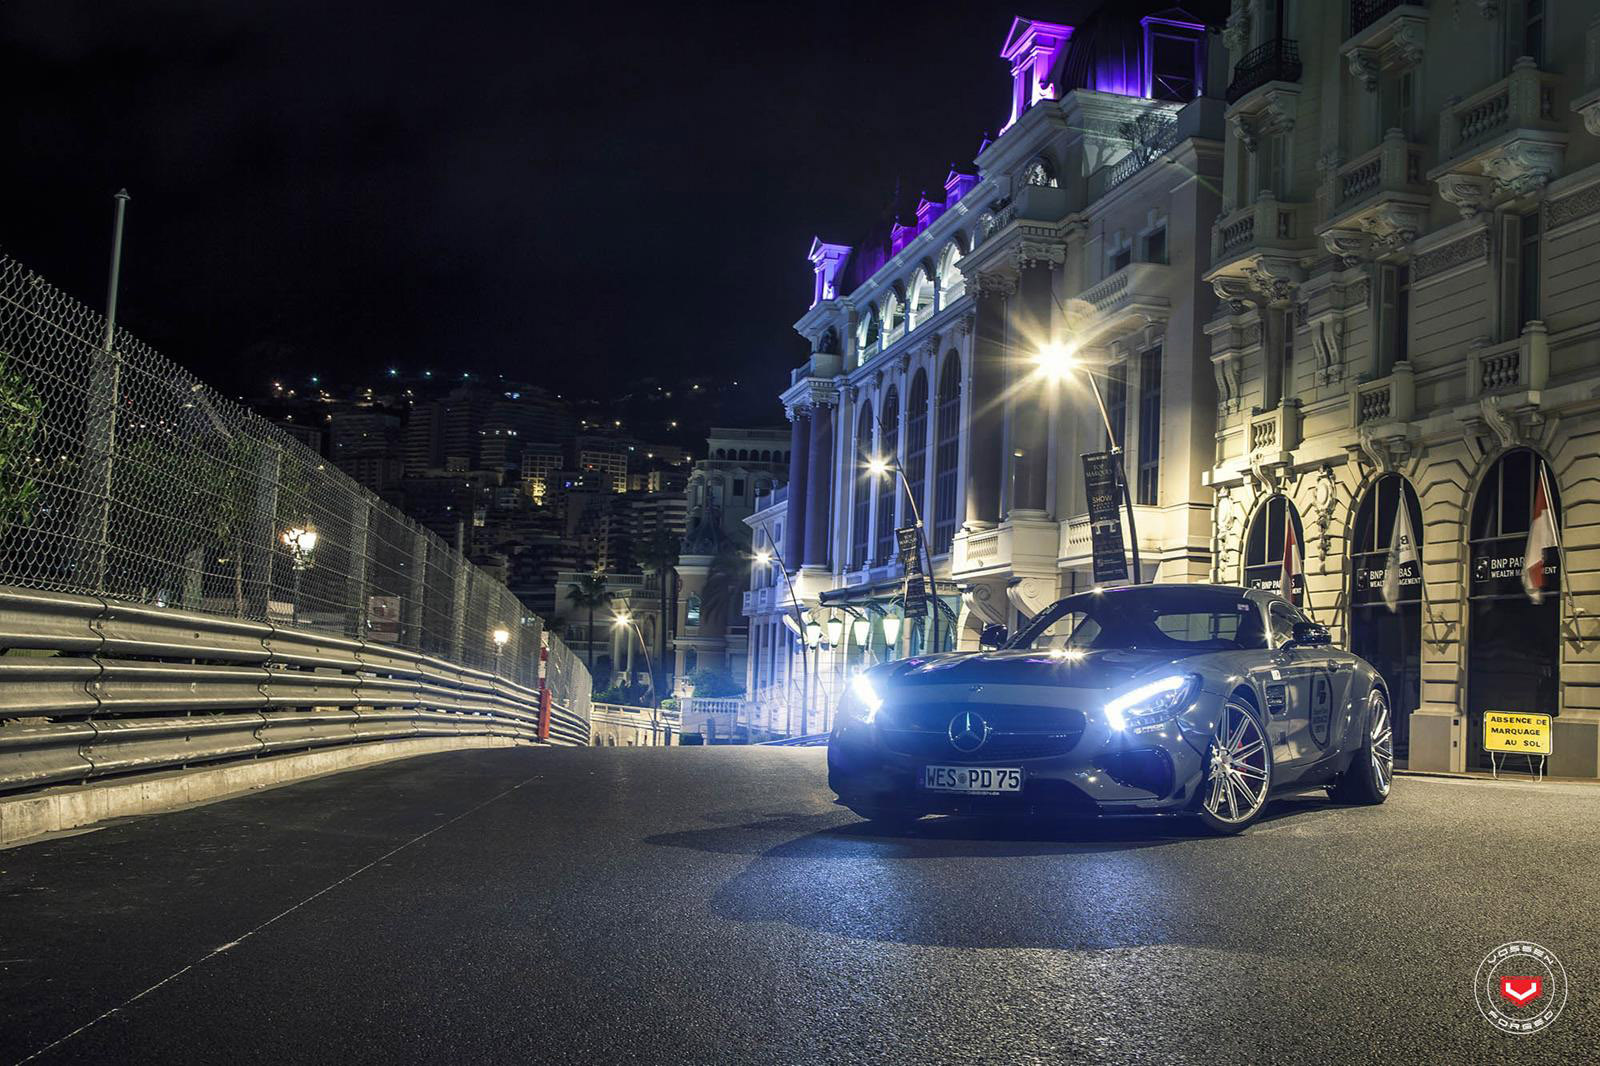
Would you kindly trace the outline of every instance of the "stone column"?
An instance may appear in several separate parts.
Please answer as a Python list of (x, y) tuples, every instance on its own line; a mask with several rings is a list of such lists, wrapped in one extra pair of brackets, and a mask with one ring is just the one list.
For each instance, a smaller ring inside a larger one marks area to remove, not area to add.
[(1003, 413), (998, 401), (1004, 390), (1005, 316), (1007, 299), (1016, 293), (1016, 282), (1008, 275), (979, 273), (972, 280), (976, 292), (971, 395), (968, 399), (970, 412), (970, 438), (965, 497), (966, 507), (965, 524), (970, 528), (986, 528), (997, 524), (1000, 512), (1000, 486), (1004, 465), (1002, 461)]
[(1010, 434), (1012, 474), (1011, 510), (1042, 512), (1047, 509), (1047, 412), (1045, 406), (1046, 388), (1031, 386), (1028, 378), (1034, 367), (1032, 347), (1050, 338), (1052, 271), (1045, 265), (1041, 264), (1021, 269), (1018, 297), (1009, 325), (1007, 363), (1012, 386), (1007, 390), (1011, 430)]
[(792, 424), (788, 491), (783, 544), (781, 548), (784, 564), (791, 571), (799, 565), (803, 546), (806, 517), (811, 421), (809, 409), (794, 408), (790, 415)]
[(805, 517), (804, 566), (828, 566), (828, 534), (831, 509), (834, 408), (826, 403), (812, 407), (812, 422), (809, 445), (807, 480), (808, 496)]

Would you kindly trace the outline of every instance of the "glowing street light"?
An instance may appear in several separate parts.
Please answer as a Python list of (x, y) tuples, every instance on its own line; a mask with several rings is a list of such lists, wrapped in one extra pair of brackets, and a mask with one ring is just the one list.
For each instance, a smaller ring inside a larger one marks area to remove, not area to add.
[(315, 549), (318, 539), (316, 529), (296, 527), (292, 527), (281, 534), (282, 541), (293, 557), (297, 569), (307, 568), (311, 556)]
[(1036, 354), (1035, 360), (1040, 373), (1053, 380), (1064, 381), (1083, 366), (1078, 358), (1076, 346), (1063, 342), (1051, 342), (1042, 346)]
[(508, 629), (501, 627), (495, 629), (492, 634), (492, 638), (498, 650), (503, 649), (510, 639), (510, 633)]
[(937, 588), (932, 555), (916, 499), (902, 468), (897, 464), (893, 464), (882, 455), (869, 457), (865, 464), (866, 471), (874, 477), (897, 476), (901, 484), (911, 511), (920, 546), (927, 564), (925, 576), (929, 588), (930, 625), (928, 635), (935, 651), (940, 650)]
[(829, 646), (838, 647), (842, 642), (844, 627), (844, 621), (842, 616), (836, 614), (827, 620), (826, 627)]
[(870, 640), (871, 623), (869, 618), (863, 617), (853, 620), (852, 629), (855, 642), (865, 648)]
[(1078, 356), (1077, 344), (1071, 342), (1053, 341), (1041, 345), (1034, 356), (1038, 374), (1050, 381), (1065, 382), (1077, 372), (1082, 371), (1089, 384), (1103, 421), (1115, 472), (1120, 486), (1128, 521), (1128, 530), (1132, 559), (1131, 583), (1138, 584), (1141, 580), (1141, 568), (1135, 515), (1123, 464), (1123, 449), (1110, 420), (1108, 412), (1094, 375)]
[[(631, 630), (638, 642), (646, 661), (646, 665), (650, 681), (650, 689), (653, 707), (658, 696), (654, 672), (649, 650), (644, 641), (641, 630), (630, 614), (625, 611), (621, 611), (613, 615), (613, 626), (620, 629)], [(633, 679), (629, 677), (630, 687)]]
[(892, 649), (896, 647), (902, 626), (903, 619), (896, 615), (886, 613), (882, 618), (881, 627), (886, 647)]

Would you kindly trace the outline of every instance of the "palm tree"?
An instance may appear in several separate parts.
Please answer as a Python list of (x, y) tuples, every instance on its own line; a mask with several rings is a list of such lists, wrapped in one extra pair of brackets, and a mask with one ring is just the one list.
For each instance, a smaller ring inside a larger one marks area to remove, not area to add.
[(607, 582), (603, 572), (597, 570), (580, 576), (576, 582), (570, 583), (566, 598), (576, 607), (587, 610), (588, 620), (588, 666), (592, 676), (594, 668), (595, 643), (593, 626), (595, 611), (608, 605), (613, 596), (607, 589)]
[(645, 568), (657, 573), (660, 612), (657, 633), (658, 652), (656, 663), (658, 676), (653, 679), (654, 689), (658, 700), (665, 689), (668, 618), (668, 588), (673, 575), (673, 568), (678, 561), (681, 544), (679, 539), (666, 530), (659, 530), (648, 539), (639, 554), (639, 560)]

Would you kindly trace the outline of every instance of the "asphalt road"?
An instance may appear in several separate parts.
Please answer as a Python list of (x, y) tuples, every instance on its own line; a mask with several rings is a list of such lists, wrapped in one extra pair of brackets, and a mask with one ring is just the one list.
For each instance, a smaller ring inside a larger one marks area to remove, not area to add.
[[(0, 1062), (449, 1062), (748, 1063), (1595, 1062), (1600, 1036), (1600, 787), (1402, 778), (1386, 807), (1343, 810), (1311, 796), (1278, 802), (1247, 836), (1212, 840), (1171, 821), (1026, 828), (931, 818), (903, 837), (877, 837), (829, 800), (820, 749), (608, 749), (470, 751), (431, 756), (0, 852)], [(1479, 959), (1496, 944), (1525, 937), (1556, 951), (1570, 972), (1571, 998), (1555, 1027), (1530, 1037), (1501, 1036), (1479, 1017), (1470, 987)]]

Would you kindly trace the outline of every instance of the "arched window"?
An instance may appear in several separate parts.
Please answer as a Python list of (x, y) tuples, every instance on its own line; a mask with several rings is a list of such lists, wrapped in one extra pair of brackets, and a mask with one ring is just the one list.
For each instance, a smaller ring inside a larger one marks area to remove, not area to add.
[(958, 265), (962, 258), (962, 252), (957, 242), (953, 241), (946, 246), (941, 255), (936, 274), (938, 294), (938, 305), (941, 309), (949, 306), (964, 295), (964, 276), (959, 269)]
[[(1559, 550), (1562, 508), (1557, 477), (1538, 454), (1528, 449), (1512, 449), (1495, 462), (1480, 485), (1472, 508), (1469, 532), (1469, 591), (1467, 695), (1469, 750), (1467, 769), (1490, 768), (1488, 756), (1481, 751), (1483, 712), (1491, 710), (1555, 714), (1559, 711), (1561, 558)], [(1524, 568), (1532, 535), (1545, 545), (1541, 561), (1525, 579)], [(1501, 758), (1501, 769), (1526, 770), (1527, 760)]]
[(979, 218), (974, 228), (971, 243), (971, 247), (976, 250), (993, 232), (996, 220), (993, 214), (986, 211)]
[(1038, 156), (1025, 169), (1023, 173), (1023, 182), (1027, 185), (1054, 188), (1059, 187), (1053, 163), (1046, 156)]
[(760, 454), (760, 461), (765, 462), (770, 462), (772, 458), (770, 450), (762, 450)]
[(915, 273), (910, 290), (909, 305), (908, 329), (913, 331), (935, 314), (935, 287), (930, 268), (924, 263)]
[(689, 626), (697, 626), (701, 623), (702, 607), (702, 598), (697, 594), (692, 594), (686, 599), (685, 614), (685, 624)]
[[(1256, 512), (1247, 537), (1244, 562), (1244, 582), (1248, 587), (1280, 593), (1297, 605), (1304, 605), (1304, 538), (1302, 520), (1292, 502), (1282, 495), (1272, 495)], [(1298, 545), (1293, 586), (1286, 590), (1281, 588), (1286, 544), (1292, 522), (1293, 544)]]
[[(1401, 474), (1391, 473), (1379, 477), (1365, 493), (1356, 512), (1349, 542), (1352, 576), (1349, 603), (1349, 649), (1375, 666), (1390, 686), (1395, 758), (1406, 759), (1409, 751), (1409, 715), (1417, 709), (1420, 686), (1421, 618), (1421, 508), (1415, 491)], [(1391, 548), (1398, 542), (1401, 561), (1393, 586), (1387, 586)]]
[(924, 491), (926, 475), (928, 411), (929, 401), (928, 378), (926, 372), (919, 369), (914, 376), (909, 395), (907, 410), (904, 470), (915, 506), (914, 510), (917, 515), (925, 515)]
[(897, 494), (900, 490), (899, 474), (893, 470), (898, 462), (898, 392), (892, 385), (882, 402), (877, 455), (891, 466), (891, 474), (878, 477), (877, 530), (873, 558), (879, 565), (886, 563), (894, 553), (895, 504)]
[(897, 283), (896, 287), (885, 299), (883, 314), (884, 331), (883, 342), (885, 347), (893, 344), (904, 335), (905, 319), (905, 305), (903, 293)]
[(726, 459), (726, 450), (720, 448), (715, 451), (715, 458), (718, 460), (722, 460)]
[(949, 551), (958, 525), (957, 514), (957, 468), (959, 456), (961, 373), (959, 356), (952, 350), (947, 353), (939, 379), (935, 455), (935, 478), (934, 553), (941, 554)]
[(876, 348), (880, 339), (880, 323), (879, 312), (876, 305), (869, 305), (859, 320), (857, 327), (857, 348), (860, 358), (864, 361)]
[(863, 404), (859, 419), (855, 450), (854, 477), (855, 490), (854, 494), (852, 520), (851, 563), (853, 569), (860, 569), (866, 563), (870, 531), (869, 521), (872, 485), (872, 475), (866, 470), (866, 462), (872, 450), (872, 412), (870, 404)]

